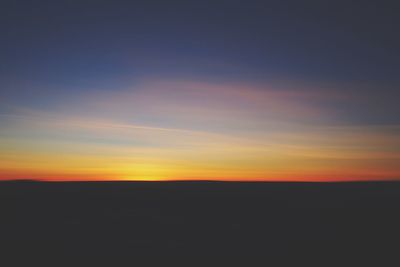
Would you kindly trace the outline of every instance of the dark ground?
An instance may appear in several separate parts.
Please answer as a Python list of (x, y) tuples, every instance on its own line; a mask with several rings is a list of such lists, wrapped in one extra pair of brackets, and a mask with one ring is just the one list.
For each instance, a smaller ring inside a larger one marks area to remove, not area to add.
[(378, 266), (400, 266), (400, 183), (391, 182), (377, 183), (235, 183), (209, 182), (155, 182), (51, 183), (23, 181), (0, 182), (0, 246), (0, 265), (5, 267), (12, 266), (41, 266), (50, 264), (54, 266), (263, 266)]

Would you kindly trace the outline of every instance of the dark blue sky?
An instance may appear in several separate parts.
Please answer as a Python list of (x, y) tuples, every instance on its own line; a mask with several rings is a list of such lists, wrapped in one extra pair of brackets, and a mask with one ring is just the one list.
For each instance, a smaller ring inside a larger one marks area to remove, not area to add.
[(126, 57), (130, 57), (134, 68), (136, 59), (140, 61), (151, 59), (185, 61), (193, 60), (190, 65), (195, 65), (195, 60), (206, 57), (248, 67), (259, 73), (272, 72), (322, 79), (370, 80), (396, 82), (399, 57), (398, 51), (400, 40), (398, 33), (399, 18), (395, 6), (386, 5), (383, 1), (289, 1), (106, 1), (9, 1), (3, 1), (2, 14), (2, 58), (6, 60), (8, 70), (13, 73), (26, 73), (34, 66), (37, 72), (51, 70), (56, 74), (85, 70), (91, 75), (104, 72), (111, 74), (127, 67)]
[[(271, 79), (328, 84), (351, 84), (353, 90), (373, 99), (380, 96), (388, 109), (387, 116), (394, 118), (393, 113), (399, 111), (390, 102), (399, 97), (400, 41), (398, 30), (400, 20), (392, 1), (140, 1), (19, 1), (2, 1), (0, 20), (2, 39), (0, 44), (1, 62), (0, 75), (1, 97), (9, 99), (16, 95), (19, 100), (40, 101), (49, 91), (57, 91), (61, 94), (101, 88), (110, 89), (117, 79), (120, 84), (129, 77), (128, 82), (151, 76), (184, 76), (205, 77), (209, 79), (260, 81)], [(349, 86), (335, 86), (335, 90), (347, 91)]]

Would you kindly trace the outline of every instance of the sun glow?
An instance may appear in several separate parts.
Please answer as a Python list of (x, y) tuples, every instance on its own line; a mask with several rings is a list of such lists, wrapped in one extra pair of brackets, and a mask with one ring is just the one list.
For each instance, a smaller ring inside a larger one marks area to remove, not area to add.
[(164, 166), (152, 164), (135, 164), (132, 166), (123, 167), (117, 171), (120, 173), (120, 179), (126, 181), (159, 181), (168, 180), (171, 172)]
[(214, 84), (190, 82), (150, 82), (139, 87), (118, 92), (107, 92), (90, 94), (76, 102), (66, 99), (56, 113), (34, 110), (24, 110), (0, 117), (1, 123), (5, 126), (0, 134), (0, 179), (21, 179), (25, 178), (55, 180), (127, 180), (132, 181), (195, 180), (247, 180), (251, 181), (272, 180), (314, 180), (323, 181), (357, 179), (394, 179), (400, 175), (400, 151), (399, 126), (363, 126), (340, 124), (340, 120), (334, 117), (335, 113), (319, 104), (335, 97), (316, 94), (312, 91), (275, 90), (268, 87), (261, 88), (236, 84)]

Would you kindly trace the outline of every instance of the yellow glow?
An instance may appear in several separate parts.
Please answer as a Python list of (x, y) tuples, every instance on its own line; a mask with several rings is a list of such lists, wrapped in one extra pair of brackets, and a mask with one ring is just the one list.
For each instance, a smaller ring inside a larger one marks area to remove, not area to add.
[(311, 105), (297, 94), (277, 91), (259, 90), (249, 87), (234, 87), (193, 83), (185, 84), (166, 84), (135, 91), (102, 96), (94, 95), (78, 105), (67, 105), (66, 112), (60, 114), (30, 111), (23, 115), (3, 116), (7, 123), (0, 136), (0, 179), (95, 180), (131, 180), (152, 181), (189, 179), (214, 180), (311, 180), (316, 181), (374, 179), (394, 179), (400, 176), (400, 151), (399, 126), (362, 126), (330, 125), (324, 110)]
[(121, 180), (144, 181), (158, 181), (167, 180), (170, 175), (168, 170), (163, 166), (151, 164), (134, 164), (131, 166), (123, 167), (118, 170), (120, 172), (120, 176), (119, 176)]

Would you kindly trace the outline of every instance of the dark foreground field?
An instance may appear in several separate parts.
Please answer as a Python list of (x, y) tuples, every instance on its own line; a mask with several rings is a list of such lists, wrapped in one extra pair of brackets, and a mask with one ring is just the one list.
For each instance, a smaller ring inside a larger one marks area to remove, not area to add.
[(0, 246), (0, 266), (41, 266), (46, 263), (55, 266), (264, 266), (375, 266), (400, 266), (400, 183), (241, 183), (195, 182), (136, 183), (131, 182), (79, 183), (49, 183), (24, 181), (26, 182), (0, 182)]

